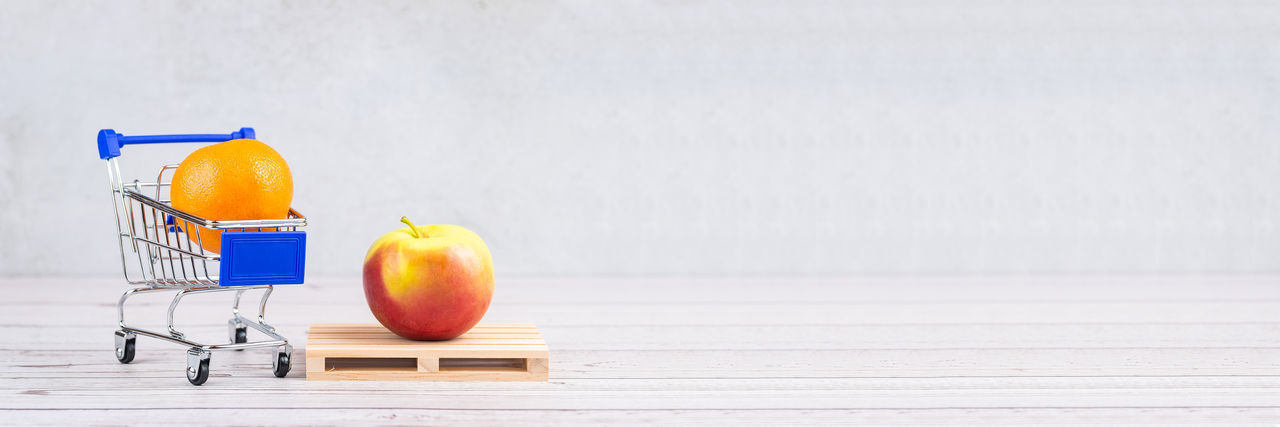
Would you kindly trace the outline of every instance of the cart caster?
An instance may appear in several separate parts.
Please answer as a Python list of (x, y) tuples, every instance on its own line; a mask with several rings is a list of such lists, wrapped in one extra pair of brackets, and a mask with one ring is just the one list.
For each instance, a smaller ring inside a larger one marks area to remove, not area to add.
[(285, 377), (291, 369), (291, 346), (286, 345), (277, 351), (275, 358), (273, 361), (273, 367), (274, 375), (281, 378)]
[(123, 364), (127, 364), (133, 361), (135, 356), (136, 334), (122, 330), (115, 331), (115, 353), (119, 362)]
[[(244, 324), (238, 323), (233, 319), (228, 322), (229, 338), (233, 344), (247, 343), (247, 328)], [(238, 352), (243, 349), (237, 349)]]
[(209, 376), (210, 371), (209, 366), (210, 352), (193, 346), (187, 353), (187, 368), (186, 372), (187, 378), (192, 385), (200, 385), (206, 382)]

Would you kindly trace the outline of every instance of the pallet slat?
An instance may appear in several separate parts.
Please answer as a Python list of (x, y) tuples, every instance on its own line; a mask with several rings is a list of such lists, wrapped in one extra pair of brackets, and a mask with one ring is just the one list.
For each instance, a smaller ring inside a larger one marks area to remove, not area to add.
[[(387, 331), (381, 326), (376, 324), (358, 323), (317, 323), (310, 326), (317, 327), (327, 330), (345, 330), (368, 331)], [(481, 323), (473, 327), (471, 331), (498, 328), (509, 328), (536, 329), (536, 325), (529, 323)]]
[(537, 328), (533, 324), (491, 323), (478, 325), (458, 338), (446, 341), (415, 341), (398, 337), (378, 324), (313, 324), (309, 330), (306, 352), (307, 380), (405, 380), (428, 381), (547, 381), (549, 368), (549, 351)]

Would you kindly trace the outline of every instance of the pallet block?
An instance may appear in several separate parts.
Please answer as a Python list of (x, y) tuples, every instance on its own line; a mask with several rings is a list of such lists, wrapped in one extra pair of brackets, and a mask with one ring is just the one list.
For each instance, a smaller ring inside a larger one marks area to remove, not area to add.
[(400, 380), (423, 381), (548, 381), (549, 351), (537, 328), (531, 324), (503, 323), (482, 323), (457, 338), (445, 341), (414, 341), (399, 337), (378, 324), (311, 324), (305, 351), (307, 380)]

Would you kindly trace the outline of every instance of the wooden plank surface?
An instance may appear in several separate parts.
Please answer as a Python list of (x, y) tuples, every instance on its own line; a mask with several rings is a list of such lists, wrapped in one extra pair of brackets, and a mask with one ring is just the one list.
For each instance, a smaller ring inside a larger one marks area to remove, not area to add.
[[(214, 352), (211, 379), (198, 389), (186, 383), (182, 348), (139, 337), (136, 362), (120, 366), (112, 356), (114, 301), (125, 288), (119, 279), (0, 278), (7, 297), (0, 301), (0, 330), (8, 339), (0, 344), (0, 423), (22, 425), (177, 423), (192, 424), (410, 424), (463, 422), (483, 424), (892, 423), (1031, 423), (1035, 422), (1146, 423), (1208, 422), (1274, 424), (1280, 419), (1280, 276), (1147, 277), (1049, 277), (1005, 276), (709, 279), (501, 279), (486, 323), (536, 323), (551, 351), (551, 377), (547, 383), (305, 382), (306, 361), (298, 357), (288, 378), (273, 378), (268, 351)], [(303, 286), (279, 288), (268, 311), (268, 319), (302, 351), (308, 323), (372, 323), (358, 279), (321, 278)], [(196, 339), (223, 340), (230, 296), (190, 296), (177, 314), (178, 325)], [(130, 307), (130, 321), (162, 329), (166, 298), (141, 296)], [(520, 325), (508, 325), (494, 334), (519, 333)]]

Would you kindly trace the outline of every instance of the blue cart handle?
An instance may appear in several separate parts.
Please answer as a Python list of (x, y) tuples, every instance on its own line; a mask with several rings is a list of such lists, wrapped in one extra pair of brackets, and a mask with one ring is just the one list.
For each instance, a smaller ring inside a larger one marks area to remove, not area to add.
[(98, 146), (100, 158), (104, 160), (120, 156), (120, 148), (125, 145), (138, 144), (169, 143), (214, 142), (221, 142), (236, 139), (255, 139), (255, 130), (248, 127), (227, 134), (186, 134), (126, 136), (109, 129), (100, 130), (98, 137)]

